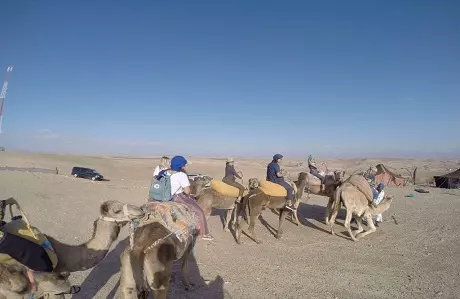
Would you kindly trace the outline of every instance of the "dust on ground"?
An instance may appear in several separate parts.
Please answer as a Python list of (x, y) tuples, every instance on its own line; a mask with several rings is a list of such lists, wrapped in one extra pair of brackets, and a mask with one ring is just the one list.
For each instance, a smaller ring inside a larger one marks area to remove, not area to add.
[[(264, 211), (262, 222), (257, 223), (256, 231), (264, 243), (259, 246), (243, 234), (243, 245), (237, 245), (232, 234), (223, 232), (219, 210), (209, 219), (211, 231), (215, 238), (213, 242), (198, 241), (191, 267), (191, 280), (198, 286), (195, 291), (187, 293), (182, 289), (180, 272), (177, 265), (169, 298), (457, 298), (460, 293), (460, 245), (458, 229), (460, 222), (460, 191), (423, 187), (431, 192), (422, 195), (413, 191), (413, 187), (401, 188), (388, 188), (387, 193), (395, 196), (392, 206), (384, 215), (384, 221), (376, 232), (355, 243), (350, 240), (343, 225), (343, 212), (336, 225), (338, 236), (332, 236), (323, 221), (326, 198), (312, 195), (306, 204), (306, 196), (299, 209), (300, 227), (287, 220), (284, 225), (284, 237), (278, 241), (266, 226), (277, 228), (278, 217), (269, 210)], [(93, 221), (97, 219), (99, 205), (106, 200), (113, 199), (132, 204), (142, 204), (147, 193), (152, 171), (158, 160), (153, 158), (86, 157), (70, 155), (46, 155), (2, 152), (0, 156), (0, 166), (16, 167), (59, 168), (59, 175), (32, 172), (0, 171), (0, 198), (14, 197), (18, 199), (33, 224), (44, 232), (70, 244), (79, 244), (91, 237)], [(96, 268), (71, 274), (71, 283), (82, 286), (82, 291), (72, 298), (114, 298), (118, 297), (119, 255), (126, 245), (127, 228), (125, 228), (107, 256)], [(446, 173), (460, 167), (459, 161), (384, 159), (326, 160), (329, 170), (344, 169), (349, 173), (365, 169), (380, 162), (396, 169), (419, 167), (420, 183), (434, 174)], [(224, 159), (192, 158), (188, 171), (205, 173), (217, 178), (223, 175)], [(246, 182), (249, 177), (264, 178), (267, 160), (239, 159), (235, 166), (244, 173)], [(110, 181), (98, 182), (70, 177), (70, 171), (73, 166), (88, 166), (101, 172)], [(286, 168), (294, 176), (307, 166), (291, 163), (294, 167)], [(416, 193), (414, 198), (404, 197), (410, 193)]]

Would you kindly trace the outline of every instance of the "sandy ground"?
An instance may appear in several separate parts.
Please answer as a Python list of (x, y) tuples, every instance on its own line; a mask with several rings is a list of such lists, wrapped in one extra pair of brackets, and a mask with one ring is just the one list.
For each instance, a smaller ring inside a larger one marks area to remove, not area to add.
[[(430, 194), (417, 194), (412, 187), (397, 189), (388, 188), (387, 193), (396, 196), (392, 206), (384, 215), (384, 222), (375, 233), (356, 243), (349, 239), (344, 227), (337, 224), (338, 237), (330, 235), (328, 227), (322, 223), (326, 198), (314, 196), (299, 208), (301, 226), (285, 221), (283, 240), (276, 240), (266, 226), (277, 227), (277, 216), (268, 210), (263, 213), (263, 221), (257, 224), (256, 230), (265, 243), (258, 245), (243, 235), (243, 245), (237, 245), (231, 233), (223, 232), (219, 212), (210, 218), (210, 228), (215, 238), (213, 242), (198, 241), (191, 269), (191, 279), (199, 288), (189, 294), (182, 290), (181, 275), (176, 270), (169, 298), (460, 298), (460, 243), (458, 229), (460, 225), (460, 191), (429, 188)], [(90, 238), (93, 222), (98, 216), (98, 208), (101, 202), (110, 199), (141, 205), (148, 190), (152, 170), (158, 159), (87, 157), (67, 155), (44, 155), (0, 152), (0, 166), (19, 167), (60, 168), (60, 175), (13, 171), (0, 171), (0, 198), (12, 196), (18, 199), (32, 222), (44, 232), (70, 244), (78, 244)], [(126, 244), (127, 228), (124, 228), (117, 242), (103, 262), (93, 269), (72, 274), (71, 283), (81, 285), (82, 291), (72, 298), (116, 298), (119, 278), (119, 255)], [(329, 169), (344, 169), (349, 173), (383, 162), (404, 174), (402, 168), (419, 167), (419, 179), (421, 183), (434, 174), (445, 173), (460, 167), (460, 161), (359, 159), (361, 160), (326, 160)], [(203, 172), (221, 178), (224, 166), (223, 159), (192, 158), (189, 171)], [(244, 172), (246, 178), (255, 177), (264, 178), (266, 161), (260, 160), (240, 159), (235, 166)], [(68, 176), (72, 166), (87, 166), (97, 169), (111, 181), (95, 182)], [(287, 169), (294, 176), (302, 167)], [(414, 198), (404, 197), (410, 193), (416, 193)], [(342, 213), (339, 222), (344, 222)]]

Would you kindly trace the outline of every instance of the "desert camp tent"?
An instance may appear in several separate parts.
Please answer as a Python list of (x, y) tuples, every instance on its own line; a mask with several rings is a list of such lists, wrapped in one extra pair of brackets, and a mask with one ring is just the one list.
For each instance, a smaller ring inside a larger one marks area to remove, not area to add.
[(378, 164), (376, 167), (377, 171), (375, 175), (375, 184), (383, 183), (385, 186), (392, 187), (401, 187), (405, 186), (407, 182), (406, 179), (401, 176), (402, 175), (395, 174), (392, 172), (382, 164)]
[(460, 169), (459, 169), (455, 171), (441, 176), (434, 176), (436, 187), (449, 189), (453, 189), (460, 188)]

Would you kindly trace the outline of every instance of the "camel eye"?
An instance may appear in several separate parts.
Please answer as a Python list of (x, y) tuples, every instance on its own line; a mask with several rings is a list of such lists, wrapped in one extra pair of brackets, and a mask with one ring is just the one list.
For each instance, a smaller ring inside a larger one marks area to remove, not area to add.
[(113, 207), (113, 211), (114, 213), (118, 213), (122, 211), (122, 208), (119, 206), (117, 205)]

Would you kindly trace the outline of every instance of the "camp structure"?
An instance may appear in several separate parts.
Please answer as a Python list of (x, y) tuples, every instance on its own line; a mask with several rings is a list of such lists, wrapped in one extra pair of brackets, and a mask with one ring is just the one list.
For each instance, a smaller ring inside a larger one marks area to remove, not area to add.
[(444, 175), (438, 176), (434, 176), (436, 187), (450, 189), (455, 189), (460, 188), (460, 169), (459, 169), (455, 171)]
[(406, 179), (400, 175), (396, 174), (392, 172), (382, 164), (378, 164), (376, 167), (377, 171), (375, 175), (375, 185), (377, 185), (381, 183), (388, 187), (401, 187), (406, 186), (407, 182), (407, 179)]

